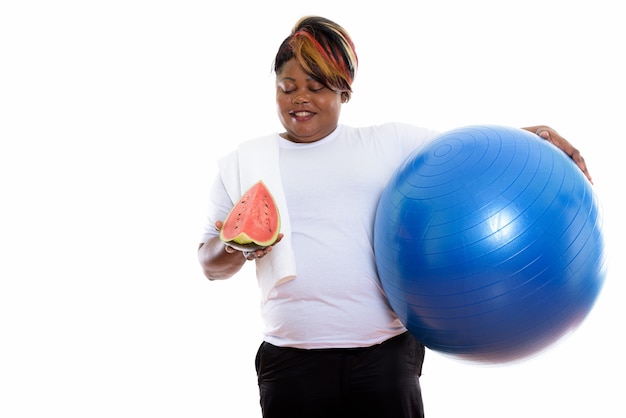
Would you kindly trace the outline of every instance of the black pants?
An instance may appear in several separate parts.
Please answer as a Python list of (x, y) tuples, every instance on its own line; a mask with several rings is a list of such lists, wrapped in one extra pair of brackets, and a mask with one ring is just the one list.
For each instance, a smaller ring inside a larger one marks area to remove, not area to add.
[(425, 350), (423, 345), (406, 332), (381, 344), (366, 348), (326, 349), (309, 350), (278, 347), (265, 342), (261, 344), (256, 357), (256, 365), (260, 394), (260, 402), (264, 418), (329, 418), (333, 417), (384, 418), (423, 418), (423, 408), (419, 380)]

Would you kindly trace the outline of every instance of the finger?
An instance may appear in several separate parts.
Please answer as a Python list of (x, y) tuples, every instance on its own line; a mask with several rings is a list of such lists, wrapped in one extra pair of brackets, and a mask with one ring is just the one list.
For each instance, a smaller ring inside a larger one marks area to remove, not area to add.
[(585, 160), (580, 153), (579, 150), (574, 147), (565, 140), (563, 140), (563, 145), (567, 145), (566, 147), (562, 147), (557, 144), (557, 140), (552, 136), (548, 130), (544, 129), (541, 129), (536, 132), (537, 135), (558, 147), (562, 149), (562, 151), (572, 159), (583, 173), (590, 183), (593, 184), (593, 180), (588, 171)]
[(247, 260), (251, 260), (263, 258), (266, 254), (266, 249), (258, 249), (260, 250), (250, 251), (243, 251), (244, 256)]
[(538, 131), (537, 130), (536, 134), (544, 139), (549, 139), (550, 135), (548, 131), (543, 129)]
[(571, 157), (572, 159), (590, 182), (590, 183), (594, 184), (591, 176), (586, 165), (586, 161), (578, 151), (576, 151)]
[(543, 130), (538, 130), (536, 133), (539, 137), (556, 146), (559, 148), (561, 148), (557, 142), (558, 142), (557, 138), (555, 138), (551, 135), (549, 131), (545, 130), (541, 129)]
[(272, 249), (272, 247), (270, 245), (269, 247), (265, 247), (261, 249), (254, 251), (252, 255), (253, 255), (253, 260), (254, 258), (259, 259), (265, 257)]

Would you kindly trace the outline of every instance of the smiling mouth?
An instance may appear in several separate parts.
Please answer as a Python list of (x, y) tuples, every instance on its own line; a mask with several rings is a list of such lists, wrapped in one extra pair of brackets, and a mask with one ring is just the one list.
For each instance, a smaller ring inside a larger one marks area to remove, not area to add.
[(292, 111), (294, 112), (290, 112), (290, 115), (296, 118), (307, 118), (315, 115), (315, 113), (308, 111)]

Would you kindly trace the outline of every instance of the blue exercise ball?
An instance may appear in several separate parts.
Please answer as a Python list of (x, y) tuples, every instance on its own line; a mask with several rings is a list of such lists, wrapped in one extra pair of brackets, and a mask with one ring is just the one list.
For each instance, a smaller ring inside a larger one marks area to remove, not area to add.
[(602, 288), (606, 271), (606, 260), (599, 204), (590, 184), (570, 158), (550, 143), (523, 129), (487, 125), (467, 127), (445, 132), (425, 148), (410, 155), (390, 180), (381, 197), (375, 219), (374, 245), (377, 265), (383, 288), (393, 309), (410, 332), (430, 349), (466, 360), (487, 363), (502, 363), (526, 358), (543, 350), (580, 325), (592, 308)]

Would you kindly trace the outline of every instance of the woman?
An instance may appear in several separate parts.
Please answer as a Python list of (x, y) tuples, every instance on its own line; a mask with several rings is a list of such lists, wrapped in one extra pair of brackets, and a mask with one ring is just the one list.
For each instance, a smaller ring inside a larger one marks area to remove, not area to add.
[[(350, 100), (358, 62), (353, 43), (345, 30), (334, 22), (320, 17), (307, 17), (300, 20), (279, 48), (275, 59), (276, 97), (279, 117), (285, 132), (248, 141), (220, 161), (220, 172), (211, 189), (209, 219), (198, 254), (205, 275), (210, 279), (226, 279), (238, 272), (246, 261), (255, 259), (262, 296), (261, 311), (265, 324), (264, 340), (259, 349), (256, 362), (263, 417), (423, 417), (423, 409), (419, 381), (425, 348), (410, 335), (389, 306), (381, 287), (375, 266), (373, 250), (373, 225), (378, 199), (391, 175), (409, 153), (427, 144), (438, 133), (423, 128), (395, 123), (359, 128), (339, 124), (341, 107)], [(245, 254), (219, 241), (218, 232), (226, 215), (245, 187), (258, 178), (272, 178), (270, 190), (278, 195), (281, 213), (288, 226), (275, 245)], [(550, 127), (536, 126), (526, 129), (553, 143), (570, 155), (588, 177), (585, 161), (573, 146)]]

